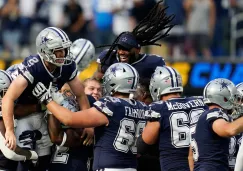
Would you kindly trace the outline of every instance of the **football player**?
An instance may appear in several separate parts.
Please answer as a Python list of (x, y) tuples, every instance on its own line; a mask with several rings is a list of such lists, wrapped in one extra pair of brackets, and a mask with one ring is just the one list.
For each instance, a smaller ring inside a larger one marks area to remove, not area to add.
[(174, 68), (165, 66), (163, 67), (157, 67), (151, 79), (149, 89), (154, 102), (150, 106), (150, 110), (147, 111), (146, 115), (149, 121), (143, 131), (142, 135), (138, 139), (137, 143), (138, 147), (138, 153), (142, 154), (147, 152), (152, 146), (154, 144), (158, 142), (159, 146), (160, 166), (162, 171), (174, 170), (189, 171), (188, 158), (188, 154), (190, 142), (190, 133), (189, 126), (191, 119), (196, 115), (203, 112), (205, 107), (204, 103), (202, 98), (188, 97), (181, 97), (181, 93), (183, 93), (182, 80), (181, 76)]
[[(243, 152), (243, 146), (241, 145), (242, 141), (242, 134), (238, 135), (234, 136), (236, 137), (231, 137), (230, 145), (229, 156), (229, 166), (232, 171), (242, 171), (243, 169), (242, 158), (243, 160), (243, 155), (242, 150)], [(241, 97), (241, 101), (243, 98), (243, 83), (240, 83), (236, 85), (236, 87)], [(232, 116), (236, 119), (239, 119), (237, 118), (242, 117), (243, 112), (242, 110), (238, 110), (238, 113), (236, 113)], [(243, 102), (242, 100), (241, 102)]]
[[(18, 117), (15, 113), (15, 117), (17, 120), (18, 127), (19, 128), (15, 129), (15, 135), (17, 138), (17, 145), (22, 148), (35, 150), (39, 156), (37, 165), (36, 163), (33, 169), (37, 171), (43, 171), (47, 169), (49, 165), (51, 156), (51, 148), (52, 144), (48, 133), (47, 125), (46, 121), (44, 117), (44, 112), (46, 108), (42, 105), (41, 104), (37, 104), (38, 107), (31, 113), (27, 113), (29, 114), (24, 116)], [(13, 79), (16, 79), (19, 74), (19, 71), (18, 66), (21, 64), (15, 64), (17, 65), (10, 66), (6, 71), (11, 75)], [(30, 169), (32, 163), (28, 161), (24, 162), (20, 162), (18, 166), (19, 171), (20, 170), (25, 170)], [(30, 139), (37, 134), (35, 133), (38, 132), (42, 135), (41, 136), (39, 140), (33, 143), (28, 141), (28, 139)], [(14, 105), (17, 106), (22, 106), (22, 104), (17, 101), (18, 102)], [(27, 108), (21, 111), (24, 113), (29, 109)], [(24, 136), (27, 140), (27, 141), (22, 139)], [(28, 106), (31, 105), (36, 105), (36, 104), (28, 104)]]
[[(5, 137), (7, 146), (11, 149), (15, 149), (16, 145), (16, 138), (14, 134), (13, 123), (13, 112), (14, 102), (17, 98), (19, 104), (37, 104), (38, 100), (32, 95), (32, 91), (35, 86), (38, 82), (42, 82), (46, 86), (50, 87), (51, 91), (56, 91), (60, 89), (64, 84), (64, 83), (68, 83), (76, 97), (79, 104), (83, 109), (89, 108), (89, 104), (86, 96), (84, 93), (83, 86), (77, 76), (76, 64), (70, 57), (69, 53), (69, 49), (72, 44), (67, 35), (64, 31), (58, 28), (54, 27), (48, 27), (41, 31), (37, 36), (36, 41), (37, 55), (29, 56), (18, 66), (19, 74), (16, 79), (12, 82), (3, 99), (2, 112), (4, 122), (6, 129)], [(83, 131), (93, 135), (93, 129), (90, 128)]]
[[(37, 160), (38, 156), (35, 151), (24, 150), (19, 147), (16, 148), (15, 151), (10, 150), (5, 144), (5, 137), (4, 139), (5, 129), (4, 124), (2, 119), (1, 110), (0, 110), (0, 159), (0, 170), (8, 170), (13, 171), (17, 169), (17, 167), (18, 161), (33, 160)], [(0, 70), (0, 109), (1, 109), (2, 103), (2, 99), (12, 81), (12, 79), (10, 75), (6, 72), (2, 70)], [(14, 112), (19, 116), (23, 115), (23, 109), (27, 107), (29, 111), (25, 110), (24, 109), (24, 114), (26, 114), (26, 112), (32, 112), (35, 110), (36, 106), (32, 107), (33, 106), (24, 105), (24, 108), (23, 106), (19, 106), (15, 108)], [(33, 142), (36, 140), (24, 138), (21, 140), (26, 141)]]
[(156, 5), (150, 12), (139, 24), (139, 25), (134, 28), (132, 32), (124, 32), (119, 35), (116, 39), (111, 46), (109, 50), (104, 50), (99, 56), (97, 60), (99, 64), (97, 71), (94, 75), (95, 79), (101, 80), (105, 72), (109, 66), (115, 63), (120, 62), (127, 63), (133, 66), (138, 72), (141, 79), (145, 79), (149, 81), (157, 66), (164, 66), (165, 64), (164, 60), (161, 56), (155, 55), (144, 54), (140, 52), (142, 46), (151, 45), (159, 45), (154, 42), (168, 36), (168, 32), (172, 29), (173, 25), (171, 23), (174, 17), (173, 15), (167, 16), (165, 13), (166, 8), (162, 8), (160, 4), (164, 1), (159, 1)]
[(195, 162), (194, 167), (195, 171), (209, 170), (220, 171), (229, 171), (229, 153), (230, 137), (236, 136), (243, 131), (243, 119), (242, 117), (233, 121), (231, 120), (231, 116), (229, 116), (234, 110), (238, 110), (242, 108), (239, 102), (239, 94), (234, 84), (230, 80), (222, 78), (218, 78), (211, 81), (205, 86), (203, 94), (204, 102), (209, 108), (209, 109), (202, 113), (198, 120), (194, 134), (192, 134), (191, 148), (193, 152), (193, 157)]
[[(48, 170), (53, 171), (59, 170), (60, 171), (73, 171), (78, 170), (87, 171), (87, 163), (89, 155), (92, 151), (92, 147), (87, 147), (83, 140), (82, 135), (82, 128), (77, 128), (77, 129), (66, 126), (61, 124), (54, 116), (49, 113), (48, 118), (48, 126), (51, 139), (54, 144), (56, 144), (56, 149), (53, 155), (50, 166)], [(58, 95), (62, 97), (57, 101), (60, 101), (60, 105), (68, 109), (73, 112), (79, 111), (79, 107), (75, 97), (69, 89), (65, 89), (63, 93)], [(91, 96), (88, 97), (93, 99), (90, 102), (91, 106), (96, 100)], [(89, 145), (93, 142), (87, 142), (87, 145)], [(63, 98), (63, 100), (60, 99)]]
[[(64, 108), (53, 101), (50, 94), (45, 86), (41, 82), (36, 86), (33, 93), (36, 96), (42, 101), (48, 101), (47, 106), (48, 110), (59, 120), (66, 125), (74, 127), (95, 127), (95, 137), (96, 141), (94, 149), (94, 159), (93, 170), (105, 170), (128, 171), (136, 171), (137, 163), (136, 156), (137, 152), (136, 143), (135, 144), (136, 139), (143, 129), (145, 125), (145, 112), (147, 109), (147, 105), (141, 102), (129, 98), (129, 95), (136, 90), (139, 77), (137, 72), (131, 65), (123, 63), (117, 63), (110, 66), (107, 70), (104, 76), (103, 89), (105, 97), (102, 98), (94, 103), (94, 107), (74, 113)], [(46, 96), (50, 98), (45, 99)]]
[[(140, 171), (146, 171), (151, 170), (156, 171), (160, 171), (160, 167), (158, 151), (158, 144), (155, 144), (152, 151), (151, 149), (150, 152), (151, 153), (144, 155), (138, 155), (138, 163), (137, 170)], [(133, 98), (139, 101), (143, 102), (147, 105), (151, 104), (153, 100), (150, 93), (149, 88), (149, 82), (140, 81), (138, 85), (137, 90), (134, 94), (134, 96)], [(146, 163), (150, 163), (149, 165)]]

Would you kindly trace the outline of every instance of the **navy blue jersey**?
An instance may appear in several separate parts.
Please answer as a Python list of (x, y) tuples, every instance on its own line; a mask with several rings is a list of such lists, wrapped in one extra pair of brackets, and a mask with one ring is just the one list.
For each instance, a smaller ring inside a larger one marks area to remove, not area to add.
[(188, 159), (188, 155), (190, 142), (190, 124), (191, 118), (200, 113), (201, 113), (205, 110), (205, 106), (202, 99), (203, 98), (188, 97), (184, 98), (175, 98), (164, 101), (155, 102), (150, 105), (151, 109), (148, 114), (148, 118), (152, 121), (159, 121), (160, 125), (159, 144), (160, 158), (160, 162), (161, 170), (165, 171), (169, 170), (178, 171), (176, 170), (185, 171), (189, 171)]
[(13, 79), (14, 79), (19, 75), (18, 66), (20, 64), (14, 64), (16, 65), (12, 65), (8, 68), (7, 68), (6, 72), (9, 73), (12, 78)]
[[(148, 54), (139, 54), (139, 59), (135, 62), (131, 64), (134, 68), (138, 71), (140, 78), (145, 79), (150, 79), (155, 70), (157, 66), (164, 66), (165, 64), (164, 60), (161, 56)], [(119, 59), (116, 52), (115, 50), (111, 55), (114, 57), (108, 59), (106, 60), (111, 60), (106, 62), (102, 69), (102, 72), (105, 73), (105, 72), (109, 67), (111, 65), (115, 63), (119, 62)], [(105, 57), (107, 50), (104, 50), (99, 56), (97, 61), (99, 62)]]
[(105, 126), (95, 127), (95, 139), (96, 141), (94, 151), (94, 159), (93, 170), (108, 168), (137, 168), (137, 164), (136, 153), (137, 155), (136, 139), (141, 133), (146, 124), (144, 115), (147, 108), (148, 108), (144, 103), (133, 100), (117, 98), (113, 97), (105, 97), (94, 103), (94, 107), (105, 115), (109, 120), (109, 125)]
[(21, 74), (28, 82), (29, 83), (27, 87), (21, 95), (18, 100), (18, 103), (25, 104), (33, 104), (38, 102), (36, 97), (32, 95), (32, 91), (38, 82), (42, 82), (46, 87), (49, 87), (51, 81), (53, 83), (52, 88), (56, 90), (60, 90), (63, 85), (76, 77), (77, 73), (76, 65), (74, 61), (70, 64), (68, 65), (64, 65), (55, 69), (53, 73), (49, 72), (45, 65), (43, 60), (38, 55), (36, 56), (30, 56), (26, 58), (25, 59), (22, 63), (18, 65), (19, 74)]
[(196, 128), (195, 132), (192, 136), (192, 142), (191, 144), (194, 155), (195, 162), (195, 166), (194, 170), (199, 171), (203, 170), (224, 171), (228, 171), (229, 167), (228, 163), (229, 149), (230, 138), (221, 137), (216, 134), (213, 130), (212, 126), (214, 121), (218, 119), (224, 119), (229, 122), (230, 120), (229, 116), (226, 114), (220, 109), (219, 108), (215, 108), (215, 109), (205, 111), (199, 118)]
[(231, 170), (234, 170), (236, 159), (239, 148), (241, 144), (242, 138), (242, 133), (239, 134), (230, 138), (229, 153), (229, 159), (228, 157), (229, 162), (229, 166)]

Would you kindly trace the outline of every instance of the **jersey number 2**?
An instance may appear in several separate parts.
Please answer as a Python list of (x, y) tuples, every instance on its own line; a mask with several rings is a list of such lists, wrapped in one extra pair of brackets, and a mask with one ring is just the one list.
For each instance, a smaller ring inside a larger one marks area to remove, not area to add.
[[(53, 154), (52, 163), (56, 163), (67, 164), (69, 156), (68, 152), (67, 154), (66, 152), (70, 149), (67, 147), (57, 147), (57, 148), (54, 155)], [(60, 149), (61, 148), (63, 149)]]

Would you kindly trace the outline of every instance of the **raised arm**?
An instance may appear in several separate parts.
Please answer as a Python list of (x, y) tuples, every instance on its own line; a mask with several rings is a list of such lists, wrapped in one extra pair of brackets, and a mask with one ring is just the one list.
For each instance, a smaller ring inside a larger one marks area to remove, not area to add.
[(96, 80), (101, 81), (103, 77), (104, 74), (101, 69), (101, 64), (98, 64), (98, 67), (96, 71), (93, 75), (93, 76)]
[(232, 122), (228, 122), (223, 119), (218, 119), (214, 121), (212, 127), (214, 132), (220, 136), (223, 137), (231, 137), (236, 135), (242, 132), (243, 132), (243, 117), (240, 118)]
[(69, 82), (68, 83), (72, 91), (76, 97), (77, 100), (81, 109), (84, 110), (82, 109), (86, 109), (90, 108), (90, 105), (87, 97), (84, 92), (84, 87), (83, 85), (77, 76), (71, 81)]

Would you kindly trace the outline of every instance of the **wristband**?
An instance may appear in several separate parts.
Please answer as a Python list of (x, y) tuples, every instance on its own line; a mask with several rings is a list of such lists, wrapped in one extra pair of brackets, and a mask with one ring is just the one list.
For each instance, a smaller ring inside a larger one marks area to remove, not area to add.
[(67, 135), (66, 132), (64, 132), (63, 137), (62, 143), (60, 144), (61, 148), (65, 143), (67, 139)]

